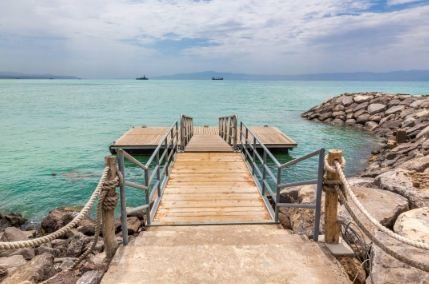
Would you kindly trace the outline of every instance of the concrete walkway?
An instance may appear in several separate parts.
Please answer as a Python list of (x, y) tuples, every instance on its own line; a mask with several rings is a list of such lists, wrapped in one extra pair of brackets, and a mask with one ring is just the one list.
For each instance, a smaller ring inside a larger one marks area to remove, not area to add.
[(208, 225), (204, 226), (154, 226), (150, 227), (126, 247), (121, 247), (117, 252), (109, 268), (102, 281), (105, 284), (130, 283), (134, 284), (143, 283), (272, 283), (350, 283), (340, 267), (333, 258), (325, 254), (317, 243), (303, 239), (299, 236), (291, 234), (277, 225)]

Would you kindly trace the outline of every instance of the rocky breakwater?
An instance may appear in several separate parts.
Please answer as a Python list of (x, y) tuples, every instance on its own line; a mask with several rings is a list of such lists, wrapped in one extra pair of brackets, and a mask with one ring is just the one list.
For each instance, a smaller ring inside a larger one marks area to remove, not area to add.
[[(105, 257), (104, 248), (104, 242), (102, 236), (99, 237), (94, 249), (80, 264), (76, 269), (70, 270), (78, 258), (92, 246), (95, 236), (95, 221), (88, 217), (80, 222), (79, 226), (60, 238), (36, 247), (14, 250), (0, 251), (0, 283), (43, 283), (52, 284), (61, 283), (74, 284), (99, 283), (109, 264), (109, 260)], [(27, 240), (52, 233), (69, 223), (78, 213), (79, 208), (58, 208), (53, 210), (37, 225), (31, 224), (19, 214), (12, 214), (0, 215), (0, 241), (6, 242)], [(128, 235), (132, 238), (144, 230), (144, 217), (142, 213), (136, 213), (127, 217), (128, 225)], [(117, 244), (122, 243), (122, 234), (119, 219), (116, 223)]]
[[(330, 99), (302, 114), (304, 118), (318, 122), (327, 123), (341, 127), (351, 127), (370, 132), (379, 137), (379, 147), (373, 150), (367, 166), (358, 177), (349, 177), (349, 181), (356, 196), (372, 216), (382, 224), (396, 233), (410, 239), (428, 242), (429, 222), (429, 97), (400, 94), (389, 94), (374, 92), (366, 93), (347, 93)], [(376, 246), (371, 244), (367, 238), (362, 238), (367, 244), (367, 251), (360, 251), (357, 258), (339, 258), (354, 283), (364, 283), (372, 279), (372, 283), (429, 283), (429, 274), (404, 264), (390, 256)], [(296, 233), (311, 236), (315, 213), (307, 209), (283, 208), (280, 213), (281, 221), (284, 226)], [(384, 234), (374, 231), (377, 237), (394, 250), (405, 256), (410, 256), (429, 265), (429, 256), (428, 251), (414, 248), (392, 239)], [(315, 202), (314, 186), (300, 186), (293, 188), (282, 190), (281, 197), (285, 202), (300, 203)], [(347, 229), (355, 227), (349, 225), (352, 221), (346, 210), (340, 206), (340, 219), (344, 233)], [(365, 255), (373, 255), (373, 257), (365, 260)], [(321, 229), (323, 234), (323, 223)]]

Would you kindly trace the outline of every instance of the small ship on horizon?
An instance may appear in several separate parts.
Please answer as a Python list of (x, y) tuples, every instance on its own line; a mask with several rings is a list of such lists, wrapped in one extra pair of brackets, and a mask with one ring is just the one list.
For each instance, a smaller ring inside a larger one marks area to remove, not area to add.
[(144, 75), (145, 76), (136, 78), (136, 80), (149, 80), (149, 78)]

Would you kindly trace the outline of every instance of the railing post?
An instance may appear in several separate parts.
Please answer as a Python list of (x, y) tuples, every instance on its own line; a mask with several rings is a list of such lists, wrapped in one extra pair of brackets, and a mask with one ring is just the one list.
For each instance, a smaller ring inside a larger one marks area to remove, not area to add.
[(252, 156), (254, 163), (252, 163), (252, 175), (255, 175), (255, 168), (254, 164), (256, 164), (256, 150), (257, 152), (256, 145), (256, 138), (257, 137), (253, 136), (253, 152)]
[(158, 194), (158, 198), (162, 197), (161, 196), (161, 186), (160, 169), (161, 166), (160, 161), (160, 151), (159, 149), (156, 156), (157, 162), (157, 171), (156, 175), (158, 183), (157, 188)]
[(151, 223), (150, 207), (150, 203), (151, 201), (149, 199), (150, 194), (149, 191), (149, 169), (147, 169), (144, 171), (145, 187), (146, 185), (145, 195), (146, 201), (149, 206), (146, 210), (146, 221), (147, 225), (150, 225)]
[(241, 145), (242, 143), (242, 132), (243, 128), (242, 130), (243, 126), (241, 121), (240, 124), (240, 139), (239, 140)]
[(120, 185), (120, 194), (121, 216), (121, 225), (123, 241), (123, 245), (127, 245), (128, 243), (128, 236), (127, 219), (126, 206), (125, 185), (125, 163), (123, 151), (122, 149), (118, 149), (117, 152), (118, 168), (122, 175), (122, 182)]
[[(113, 257), (117, 247), (117, 243), (115, 234), (114, 213), (114, 208), (104, 206), (103, 203), (102, 210), (102, 222), (103, 226), (102, 227), (104, 243), (105, 250), (107, 259), (111, 259)], [(117, 171), (116, 158), (113, 156), (105, 156), (105, 165), (110, 169), (107, 176), (107, 180), (112, 180), (118, 178)], [(115, 187), (106, 192), (106, 197), (112, 197), (116, 196)]]
[(316, 200), (315, 217), (315, 221), (313, 233), (313, 239), (314, 241), (318, 241), (319, 234), (320, 230), (320, 226), (321, 204), (321, 198), (323, 187), (324, 164), (325, 149), (321, 148), (319, 152), (318, 170), (318, 174), (316, 192)]
[(263, 196), (265, 195), (266, 185), (265, 187), (266, 175), (266, 169), (267, 155), (265, 149), (263, 152), (263, 171), (262, 175), (263, 173), (262, 180), (262, 194)]
[[(325, 241), (327, 243), (335, 244), (339, 243), (340, 229), (340, 225), (337, 219), (338, 209), (338, 194), (336, 191), (335, 186), (331, 183), (339, 180), (338, 173), (335, 172), (325, 171), (325, 198)], [(342, 159), (342, 155), (343, 155), (341, 150), (329, 150), (327, 160), (330, 166), (334, 167), (334, 160), (341, 161)]]
[(274, 201), (275, 203), (275, 221), (276, 223), (279, 222), (279, 209), (278, 204), (280, 201), (280, 190), (279, 186), (281, 183), (281, 177), (282, 169), (281, 167), (277, 167), (277, 172), (276, 189), (276, 197)]

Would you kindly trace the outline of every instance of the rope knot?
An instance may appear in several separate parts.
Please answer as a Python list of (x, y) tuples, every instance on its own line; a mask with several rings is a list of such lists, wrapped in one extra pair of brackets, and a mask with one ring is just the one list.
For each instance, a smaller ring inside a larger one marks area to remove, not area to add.
[(328, 161), (328, 155), (325, 155), (324, 162), (324, 167), (326, 171), (333, 173), (337, 173), (337, 171), (336, 167), (339, 163), (340, 168), (343, 170), (346, 164), (346, 159), (345, 161), (344, 157), (341, 157), (341, 161), (335, 160), (334, 163), (335, 165), (333, 166), (330, 165)]
[(117, 194), (115, 191), (114, 195), (109, 196), (105, 196), (102, 201), (103, 209), (108, 210), (114, 210), (116, 208), (118, 197), (117, 198)]

